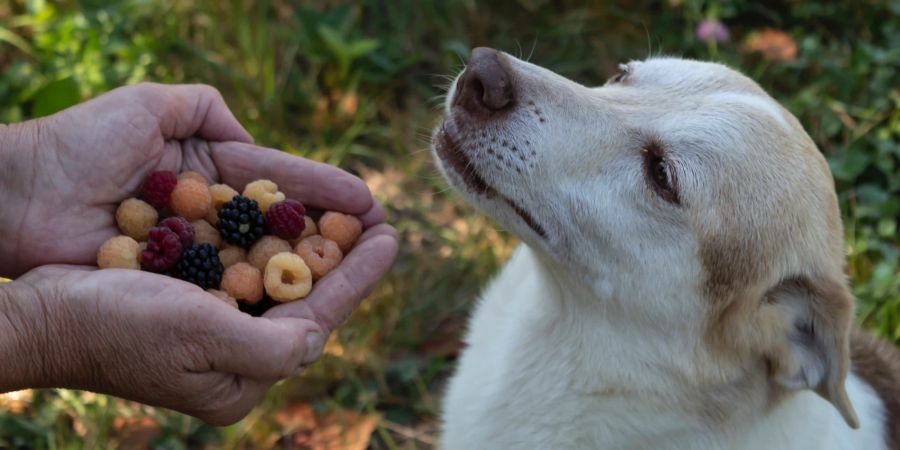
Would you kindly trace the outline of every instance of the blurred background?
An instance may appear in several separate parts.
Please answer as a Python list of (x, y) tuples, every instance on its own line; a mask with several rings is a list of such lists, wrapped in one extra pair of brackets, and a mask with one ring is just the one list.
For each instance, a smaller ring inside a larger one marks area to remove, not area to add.
[(341, 166), (361, 176), (389, 210), (389, 220), (402, 232), (402, 251), (389, 277), (327, 345), (327, 353), (301, 377), (280, 383), (248, 418), (228, 428), (213, 428), (189, 417), (100, 395), (63, 390), (23, 391), (0, 395), (0, 449), (141, 448), (427, 449), (434, 448), (441, 391), (458, 353), (466, 315), (481, 286), (510, 254), (516, 239), (468, 207), (440, 179), (428, 153), (428, 141), (447, 85), (474, 46), (491, 46), (528, 59), (585, 84), (601, 85), (621, 61), (663, 54), (720, 61), (744, 71), (799, 117), (830, 163), (837, 183), (846, 228), (848, 268), (859, 303), (859, 324), (900, 343), (900, 293), (898, 225), (900, 211), (900, 2), (884, 0), (828, 1), (677, 0), (645, 1), (516, 0), (478, 3), (469, 0), (251, 1), (234, 0), (84, 1), (0, 0), (0, 122), (9, 123), (47, 115), (116, 87), (146, 80), (170, 83), (208, 83), (220, 89), (231, 108), (261, 144)]

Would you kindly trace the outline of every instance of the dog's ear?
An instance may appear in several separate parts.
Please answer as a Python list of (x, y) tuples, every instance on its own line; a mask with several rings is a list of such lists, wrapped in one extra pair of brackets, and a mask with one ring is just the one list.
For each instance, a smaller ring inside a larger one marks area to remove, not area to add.
[(849, 344), (850, 329), (854, 310), (854, 300), (845, 282), (834, 278), (801, 276), (786, 279), (767, 292), (766, 301), (782, 310), (787, 332), (786, 336), (770, 354), (771, 374), (775, 382), (788, 389), (811, 389), (833, 404), (852, 428), (859, 428), (858, 419), (846, 393), (845, 386), (850, 357)]

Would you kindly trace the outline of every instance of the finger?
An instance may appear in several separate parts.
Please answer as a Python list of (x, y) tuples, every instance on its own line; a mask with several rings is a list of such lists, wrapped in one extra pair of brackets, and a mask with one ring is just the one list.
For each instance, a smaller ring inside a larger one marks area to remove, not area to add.
[(150, 83), (143, 83), (130, 88), (136, 91), (145, 107), (159, 119), (159, 127), (165, 139), (185, 139), (196, 136), (211, 141), (234, 141), (253, 143), (253, 139), (233, 115), (218, 90), (208, 85), (165, 85)]
[(380, 225), (370, 229), (361, 241), (346, 257), (336, 269), (317, 282), (314, 290), (304, 300), (277, 306), (266, 313), (266, 317), (311, 317), (327, 334), (345, 320), (364, 298), (370, 294), (384, 274), (389, 270), (398, 250), (398, 243), (396, 232), (388, 225)]
[(359, 217), (366, 229), (385, 221), (385, 211), (382, 205), (377, 199), (373, 199), (372, 205), (368, 211), (360, 216)]
[[(189, 409), (184, 412), (197, 417), (213, 426), (225, 426), (233, 424), (246, 417), (255, 407), (261, 403), (267, 391), (274, 383), (270, 381), (261, 381), (245, 379), (238, 376), (222, 374), (223, 379), (218, 382), (224, 385), (220, 388), (222, 392), (215, 396), (208, 402), (193, 410)], [(208, 376), (206, 373), (198, 376)]]
[(319, 342), (324, 342), (324, 332), (314, 321), (298, 318), (281, 318), (274, 320), (267, 318), (252, 318), (232, 309), (224, 310), (219, 313), (229, 315), (233, 318), (226, 330), (222, 332), (217, 346), (211, 357), (212, 371), (235, 374), (254, 380), (276, 380), (286, 378), (297, 373), (307, 364), (311, 363), (321, 350)]
[(239, 143), (226, 142), (211, 144), (212, 156), (223, 182), (240, 189), (250, 182), (263, 178), (273, 181), (286, 196), (300, 201), (306, 205), (324, 209), (335, 210), (354, 215), (364, 214), (372, 208), (373, 199), (366, 185), (358, 178), (338, 168), (322, 163), (312, 161), (274, 149)]

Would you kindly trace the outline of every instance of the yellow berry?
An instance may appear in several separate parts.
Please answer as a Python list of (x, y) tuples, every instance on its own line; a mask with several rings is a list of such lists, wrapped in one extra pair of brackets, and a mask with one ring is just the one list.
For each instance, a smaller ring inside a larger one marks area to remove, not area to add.
[(135, 240), (127, 236), (116, 236), (106, 241), (101, 247), (98, 252), (97, 259), (97, 264), (101, 269), (112, 268), (119, 268), (140, 270), (140, 246)]
[(312, 289), (312, 277), (309, 269), (301, 257), (291, 252), (283, 252), (273, 256), (266, 265), (264, 279), (265, 290), (273, 300), (281, 302), (290, 302), (306, 297)]
[(279, 253), (292, 251), (292, 247), (287, 241), (272, 235), (263, 236), (263, 237), (253, 245), (247, 255), (247, 261), (253, 266), (262, 271), (265, 267), (271, 257)]
[(261, 211), (265, 213), (270, 205), (286, 199), (285, 194), (278, 191), (278, 186), (272, 181), (264, 179), (260, 179), (247, 184), (242, 195), (256, 201)]
[(217, 248), (221, 245), (222, 239), (220, 234), (217, 229), (202, 219), (191, 222), (195, 235), (194, 242), (200, 244), (207, 243)]
[(146, 240), (150, 229), (155, 226), (158, 220), (158, 212), (149, 204), (139, 199), (133, 198), (124, 201), (120, 204), (116, 212), (116, 219), (118, 227), (122, 233), (136, 240)]

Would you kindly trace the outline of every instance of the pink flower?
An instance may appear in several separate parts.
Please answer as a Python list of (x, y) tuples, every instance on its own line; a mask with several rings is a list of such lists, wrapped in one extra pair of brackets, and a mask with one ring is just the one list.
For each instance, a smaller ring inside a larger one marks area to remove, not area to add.
[(720, 21), (713, 19), (706, 19), (699, 23), (695, 32), (697, 39), (702, 41), (709, 42), (709, 41), (722, 42), (728, 40), (729, 36), (728, 28)]

